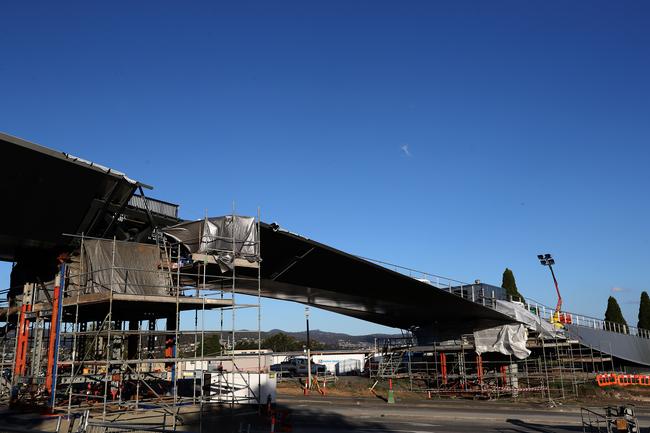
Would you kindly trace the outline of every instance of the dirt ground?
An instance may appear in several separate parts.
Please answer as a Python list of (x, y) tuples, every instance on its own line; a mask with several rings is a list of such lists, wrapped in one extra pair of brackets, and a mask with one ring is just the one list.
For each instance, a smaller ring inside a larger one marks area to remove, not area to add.
[[(374, 381), (366, 377), (350, 376), (344, 376), (335, 378), (328, 378), (324, 386), (323, 381), (319, 379), (319, 385), (325, 396), (344, 397), (372, 397), (373, 393), (369, 390), (374, 385)], [(277, 391), (279, 395), (295, 396), (304, 394), (304, 388), (305, 378), (292, 378), (290, 379), (284, 379), (277, 384)], [(393, 386), (395, 393), (399, 393), (400, 398), (407, 400), (419, 400), (427, 397), (424, 393), (410, 391), (407, 383), (395, 381)], [(377, 395), (386, 396), (388, 392), (388, 383), (385, 381), (381, 381), (375, 386), (374, 390)], [(310, 394), (315, 395), (321, 394), (317, 388), (312, 387)]]
[[(634, 404), (638, 406), (650, 406), (650, 387), (633, 386), (623, 387), (608, 387), (600, 388), (595, 383), (580, 385), (578, 391), (579, 398), (571, 397), (554, 401), (553, 404), (572, 404), (603, 405)], [(310, 391), (310, 395), (319, 395), (337, 397), (376, 397), (382, 399), (386, 399), (388, 395), (388, 382), (384, 380), (380, 381), (374, 388), (374, 393), (369, 390), (375, 382), (367, 377), (347, 376), (348, 377), (329, 378), (324, 386), (321, 379), (319, 385), (324, 394), (314, 387)], [(409, 380), (394, 380), (393, 387), (395, 398), (402, 401), (409, 401), (430, 400), (429, 396), (426, 392), (418, 391), (410, 391)], [(305, 378), (290, 378), (278, 382), (277, 391), (279, 396), (298, 396), (304, 394), (304, 388)], [(548, 398), (541, 396), (539, 392), (527, 393), (521, 392), (515, 400), (522, 403), (541, 404), (548, 404)], [(489, 399), (465, 395), (438, 395), (432, 394), (430, 399)], [(512, 403), (515, 399), (511, 396), (502, 396), (500, 400)]]

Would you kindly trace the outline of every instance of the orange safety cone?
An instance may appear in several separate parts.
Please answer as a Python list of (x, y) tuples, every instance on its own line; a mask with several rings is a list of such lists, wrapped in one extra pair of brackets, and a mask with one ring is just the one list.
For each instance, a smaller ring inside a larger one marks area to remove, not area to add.
[(275, 426), (276, 422), (275, 415), (274, 413), (271, 418), (271, 433), (274, 433), (275, 431)]

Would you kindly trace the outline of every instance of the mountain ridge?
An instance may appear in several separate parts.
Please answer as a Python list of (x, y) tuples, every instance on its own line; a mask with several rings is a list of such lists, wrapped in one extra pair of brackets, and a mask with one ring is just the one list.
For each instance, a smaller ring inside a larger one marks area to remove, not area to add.
[[(310, 330), (310, 339), (324, 344), (331, 347), (349, 348), (354, 347), (367, 347), (374, 346), (376, 339), (397, 338), (404, 337), (400, 334), (376, 333), (360, 335), (351, 335), (343, 333), (325, 331), (318, 329)], [(281, 333), (294, 338), (300, 341), (306, 341), (306, 331), (287, 331), (275, 328), (270, 330), (261, 332), (263, 339)], [(236, 335), (240, 338), (246, 338), (248, 339), (257, 337), (257, 331), (244, 330), (236, 331)]]

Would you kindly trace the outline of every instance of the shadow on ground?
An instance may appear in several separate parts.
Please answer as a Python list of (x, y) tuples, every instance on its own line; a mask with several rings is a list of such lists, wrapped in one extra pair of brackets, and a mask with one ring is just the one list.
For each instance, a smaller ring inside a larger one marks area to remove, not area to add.
[[(180, 408), (179, 420), (176, 431), (202, 433), (212, 432), (227, 433), (267, 433), (271, 432), (322, 433), (348, 432), (371, 433), (535, 433), (566, 433), (581, 432), (582, 428), (577, 423), (572, 425), (550, 425), (528, 422), (518, 418), (509, 418), (496, 422), (486, 419), (482, 420), (480, 414), (476, 414), (476, 418), (467, 417), (460, 419), (456, 415), (439, 408), (421, 409), (417, 417), (401, 416), (395, 412), (387, 413), (380, 407), (365, 407), (358, 411), (345, 413), (346, 407), (340, 405), (336, 411), (324, 405), (277, 405), (274, 411), (276, 423), (273, 430), (271, 426), (271, 416), (264, 407), (260, 409), (256, 406), (246, 406), (231, 408), (227, 405), (222, 406), (214, 405), (206, 406), (201, 412), (197, 406), (185, 406)], [(0, 433), (33, 431), (38, 432), (53, 432), (56, 420), (49, 418), (45, 418), (37, 414), (0, 412)], [(122, 425), (148, 423), (160, 426), (164, 416), (160, 412), (148, 411), (135, 414), (128, 414), (110, 417), (116, 422)], [(171, 419), (167, 416), (167, 429), (171, 427)], [(119, 430), (128, 433), (135, 431), (128, 428)], [(66, 422), (62, 431), (68, 431)], [(404, 410), (413, 410), (405, 405)], [(471, 414), (471, 409), (467, 408), (467, 414)], [(137, 432), (146, 432), (144, 428)]]
[[(290, 409), (285, 406), (278, 405), (273, 412), (275, 419), (275, 432), (308, 432), (313, 433), (328, 432), (373, 431), (389, 433), (393, 431), (381, 422), (372, 422), (350, 419), (337, 413), (305, 408), (296, 408)], [(211, 432), (246, 433), (271, 432), (272, 416), (264, 410), (259, 414), (254, 408), (245, 408), (231, 409), (227, 407), (222, 408), (213, 408), (200, 413), (191, 413), (183, 414), (184, 423), (182, 427), (183, 431), (202, 432)]]
[(561, 426), (555, 425), (551, 426), (540, 424), (526, 422), (522, 420), (518, 419), (507, 419), (506, 422), (514, 426), (516, 428), (506, 431), (515, 432), (528, 433), (532, 432), (545, 433), (568, 432), (583, 432), (582, 426)]
[(26, 431), (38, 433), (40, 431), (46, 432), (53, 431), (53, 427), (56, 423), (56, 417), (44, 415), (31, 411), (16, 411), (7, 409), (0, 412), (0, 433), (16, 431), (14, 432)]
[[(423, 423), (415, 423), (408, 425), (409, 418), (385, 418), (379, 413), (375, 419), (362, 419), (344, 415), (321, 408), (294, 407), (289, 413), (287, 422), (276, 423), (275, 430), (271, 430), (271, 424), (269, 416), (246, 412), (244, 408), (232, 411), (228, 408), (217, 409), (204, 413), (200, 425), (198, 414), (184, 415), (185, 423), (182, 430), (197, 432), (211, 432), (215, 431), (233, 433), (287, 432), (321, 433), (344, 432), (385, 433), (435, 433), (474, 433), (478, 432), (491, 433), (563, 433), (582, 432), (582, 428), (577, 425), (548, 425), (526, 422), (519, 419), (509, 419), (496, 425), (488, 421), (482, 424), (480, 420), (460, 422), (454, 419), (433, 421), (429, 424)], [(286, 406), (278, 406), (276, 414), (288, 410)]]

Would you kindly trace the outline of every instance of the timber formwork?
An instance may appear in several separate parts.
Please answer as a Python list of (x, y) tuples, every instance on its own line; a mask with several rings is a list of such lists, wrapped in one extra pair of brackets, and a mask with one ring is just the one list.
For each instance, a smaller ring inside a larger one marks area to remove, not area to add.
[[(208, 367), (209, 360), (216, 355), (230, 359), (230, 370), (219, 369), (219, 375), (226, 384), (234, 384), (238, 373), (235, 346), (236, 311), (242, 308), (257, 308), (258, 346), (260, 341), (260, 269), (259, 214), (255, 226), (255, 242), (233, 238), (213, 238), (229, 241), (233, 250), (213, 251), (208, 254), (190, 254), (182, 245), (160, 234), (154, 235), (161, 259), (156, 269), (118, 268), (115, 259), (117, 240), (101, 240), (112, 243), (112, 264), (104, 269), (84, 269), (84, 244), (90, 238), (79, 236), (78, 255), (61, 256), (56, 277), (52, 283), (29, 283), (24, 286), (23, 294), (0, 308), (0, 360), (3, 369), (0, 384), (0, 400), (18, 406), (33, 408), (46, 408), (51, 412), (72, 414), (90, 410), (105, 417), (107, 413), (156, 408), (172, 414), (180, 404), (193, 403), (203, 406), (215, 402), (210, 397), (210, 383), (204, 383), (205, 371), (192, 371), (183, 378), (179, 377), (179, 368), (182, 361), (205, 361), (198, 364)], [(113, 280), (118, 271), (130, 276), (154, 272), (164, 275), (164, 287), (157, 287), (154, 294), (128, 293)], [(257, 285), (258, 295), (254, 303), (243, 304), (236, 302), (236, 289), (239, 284)], [(206, 353), (206, 337), (219, 335), (217, 353)], [(236, 247), (247, 244), (256, 252), (242, 260)], [(94, 284), (97, 271), (109, 276), (107, 284)], [(231, 259), (230, 265), (225, 267), (214, 257), (222, 253)], [(238, 402), (233, 392), (231, 397), (218, 399), (220, 404)], [(258, 347), (257, 390), (262, 370)], [(178, 392), (181, 380), (190, 392)], [(252, 392), (257, 404), (262, 402), (261, 397)], [(249, 370), (246, 380), (255, 381)]]

